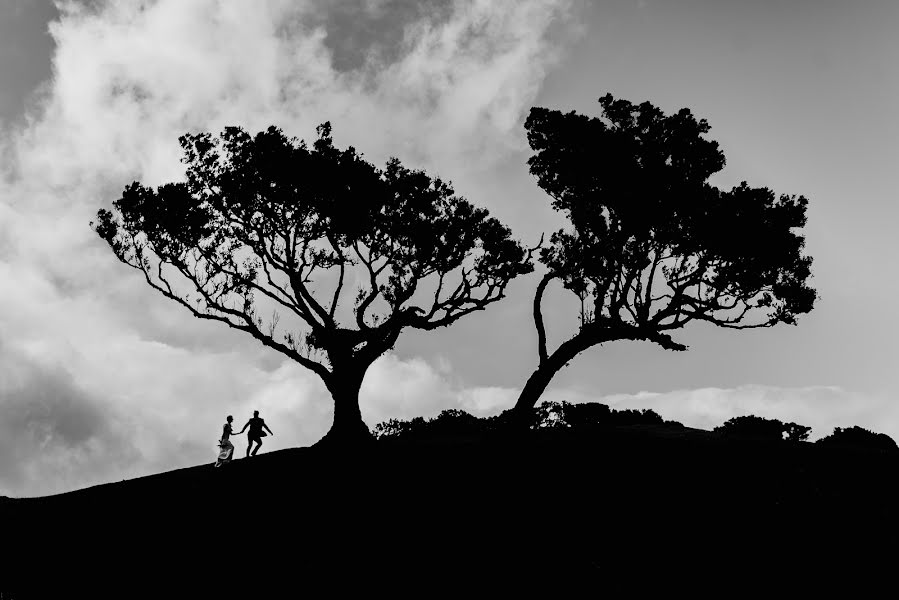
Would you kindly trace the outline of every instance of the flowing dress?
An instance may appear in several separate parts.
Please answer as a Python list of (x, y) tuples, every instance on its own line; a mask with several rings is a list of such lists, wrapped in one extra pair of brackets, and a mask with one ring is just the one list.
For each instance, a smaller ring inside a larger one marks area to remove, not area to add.
[(222, 437), (219, 443), (220, 452), (215, 466), (219, 467), (231, 461), (233, 456), (234, 447), (229, 438), (232, 433), (231, 423), (226, 423), (223, 429)]

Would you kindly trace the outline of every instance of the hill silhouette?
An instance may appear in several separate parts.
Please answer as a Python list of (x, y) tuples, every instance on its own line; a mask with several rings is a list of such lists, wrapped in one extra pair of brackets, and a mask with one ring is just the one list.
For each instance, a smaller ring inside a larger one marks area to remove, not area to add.
[[(728, 595), (754, 589), (768, 593), (872, 585), (890, 574), (897, 533), (899, 451), (838, 444), (814, 444), (718, 434), (648, 417), (647, 422), (591, 427), (549, 427), (508, 436), (500, 432), (442, 432), (408, 439), (381, 437), (367, 452), (347, 456), (322, 448), (299, 448), (262, 454), (215, 469), (212, 463), (46, 497), (0, 500), (8, 581), (19, 581), (16, 598), (38, 597), (66, 577), (91, 578), (94, 594), (122, 592), (111, 583), (125, 577), (131, 589), (142, 581), (288, 581), (298, 591), (324, 587), (336, 592), (394, 590), (409, 586), (428, 597), (451, 585), (592, 590), (597, 593), (701, 592)], [(259, 597), (284, 597), (260, 583)]]

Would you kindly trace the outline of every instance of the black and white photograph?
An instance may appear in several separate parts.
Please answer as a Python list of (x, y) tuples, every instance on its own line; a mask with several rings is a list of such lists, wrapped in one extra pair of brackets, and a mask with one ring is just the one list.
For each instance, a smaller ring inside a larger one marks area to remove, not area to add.
[(899, 544), (899, 195), (899, 1), (884, 0), (0, 0), (0, 600), (69, 597), (207, 597), (251, 585), (257, 598), (437, 595), (583, 597), (816, 595), (843, 589), (850, 598), (894, 588)]

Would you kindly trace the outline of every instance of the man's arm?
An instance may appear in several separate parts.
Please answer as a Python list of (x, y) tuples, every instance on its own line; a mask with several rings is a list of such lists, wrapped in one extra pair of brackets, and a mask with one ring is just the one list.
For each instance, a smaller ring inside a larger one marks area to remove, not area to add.
[(250, 421), (248, 421), (241, 430), (241, 431), (236, 434), (239, 435), (243, 433), (247, 428), (250, 424)]
[(264, 420), (262, 426), (268, 431), (270, 435), (274, 435), (270, 428), (265, 424)]

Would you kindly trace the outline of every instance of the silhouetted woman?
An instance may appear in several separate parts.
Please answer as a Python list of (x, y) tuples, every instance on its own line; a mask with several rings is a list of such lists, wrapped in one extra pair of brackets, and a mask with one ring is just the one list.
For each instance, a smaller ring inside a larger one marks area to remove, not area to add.
[(233, 420), (232, 416), (228, 414), (226, 423), (223, 427), (223, 433), (220, 441), (219, 442), (220, 452), (215, 466), (219, 467), (231, 461), (233, 456), (234, 447), (229, 438), (233, 433), (231, 424)]

